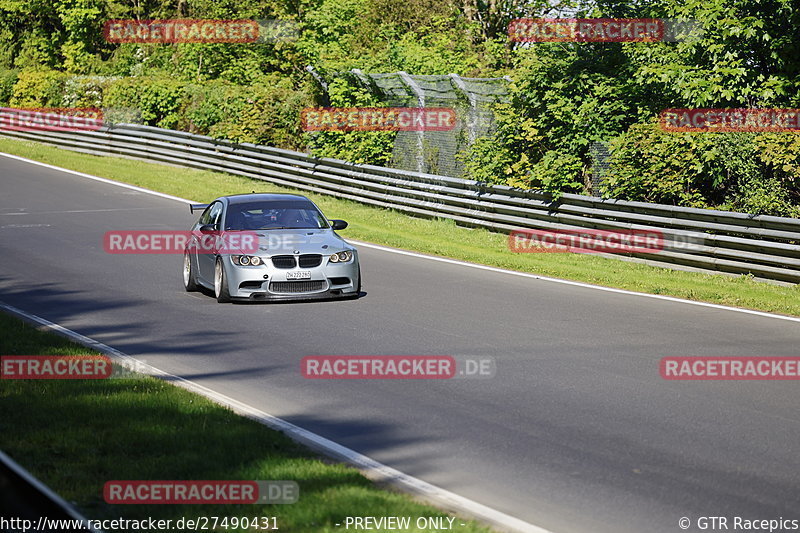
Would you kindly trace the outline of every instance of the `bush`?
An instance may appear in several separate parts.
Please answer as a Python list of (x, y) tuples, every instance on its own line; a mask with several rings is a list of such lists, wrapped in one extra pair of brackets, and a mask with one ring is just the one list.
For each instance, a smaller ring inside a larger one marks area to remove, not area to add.
[(149, 125), (165, 128), (174, 128), (182, 121), (181, 112), (186, 103), (185, 99), (187, 95), (185, 83), (175, 80), (150, 77), (144, 78), (124, 78), (110, 83), (105, 93), (103, 101), (104, 107), (120, 107), (124, 108), (133, 107), (140, 111), (142, 120)]
[(36, 28), (21, 35), (17, 42), (19, 49), (14, 58), (14, 67), (26, 70), (46, 70), (54, 67), (59, 64), (59, 59), (57, 49), (57, 38), (54, 38), (53, 34), (47, 30), (40, 28)]
[(800, 206), (792, 203), (791, 193), (777, 178), (767, 178), (748, 181), (739, 184), (736, 191), (736, 195), (732, 198), (730, 203), (721, 207), (747, 213), (800, 218)]
[(64, 86), (64, 92), (62, 98), (62, 105), (69, 107), (103, 107), (104, 93), (111, 84), (119, 80), (119, 78), (113, 77), (91, 76), (73, 76), (66, 79)]
[(476, 139), (472, 146), (456, 156), (464, 162), (465, 172), (470, 178), (480, 182), (502, 184), (517, 187), (530, 188), (536, 186), (530, 182), (534, 162), (540, 159), (546, 151), (543, 147), (542, 138), (532, 119), (520, 118), (512, 105), (503, 103), (494, 105), (496, 121), (493, 131)]
[(800, 143), (794, 134), (714, 133), (675, 133), (662, 131), (655, 123), (635, 125), (611, 143), (611, 162), (609, 175), (601, 186), (605, 196), (620, 199), (670, 204), (691, 207), (714, 207), (739, 210), (750, 213), (783, 216), (798, 216), (797, 204), (800, 197)]
[(15, 107), (56, 107), (61, 106), (62, 95), (67, 75), (56, 71), (21, 71), (13, 87), (12, 96), (9, 103)]
[(18, 79), (18, 72), (14, 70), (0, 70), (0, 106), (8, 106), (13, 94), (13, 89)]
[(202, 98), (198, 101), (196, 92), (195, 99), (189, 106), (187, 117), (198, 130), (206, 129), (209, 135), (234, 141), (270, 145), (288, 149), (298, 150), (303, 148), (302, 136), (299, 125), (299, 117), (301, 109), (308, 104), (308, 96), (302, 91), (295, 90), (286, 80), (282, 82), (275, 79), (264, 79), (257, 86), (216, 85), (201, 89)]
[(556, 197), (565, 192), (572, 193), (581, 193), (583, 186), (585, 168), (584, 164), (580, 158), (573, 154), (554, 150), (549, 150), (539, 162), (534, 165), (531, 177), (533, 187), (551, 193)]

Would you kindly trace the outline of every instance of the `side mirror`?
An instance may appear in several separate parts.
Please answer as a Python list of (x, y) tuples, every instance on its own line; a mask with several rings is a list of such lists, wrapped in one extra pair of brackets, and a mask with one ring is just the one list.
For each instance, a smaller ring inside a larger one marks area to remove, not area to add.
[(209, 234), (218, 232), (215, 224), (207, 224), (205, 225), (200, 226), (199, 231), (204, 234)]
[(331, 221), (330, 219), (332, 229), (335, 230), (342, 230), (348, 227), (348, 223), (346, 221), (338, 219), (332, 219)]

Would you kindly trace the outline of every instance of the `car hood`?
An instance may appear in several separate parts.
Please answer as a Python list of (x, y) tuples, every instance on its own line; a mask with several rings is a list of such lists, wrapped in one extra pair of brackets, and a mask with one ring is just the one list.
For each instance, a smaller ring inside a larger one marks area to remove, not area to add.
[(302, 229), (288, 230), (258, 230), (254, 232), (258, 237), (258, 250), (260, 255), (280, 255), (287, 254), (291, 255), (297, 253), (304, 254), (308, 253), (327, 254), (353, 248), (348, 244), (331, 229)]

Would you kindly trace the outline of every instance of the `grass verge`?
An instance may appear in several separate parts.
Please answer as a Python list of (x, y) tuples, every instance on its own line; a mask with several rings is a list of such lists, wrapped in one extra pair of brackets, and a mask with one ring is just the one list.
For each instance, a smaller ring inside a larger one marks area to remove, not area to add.
[[(345, 516), (409, 516), (413, 525), (418, 517), (445, 517), (444, 512), (416, 502), (404, 494), (381, 489), (352, 468), (326, 461), (279, 433), (165, 381), (143, 376), (120, 379), (100, 380), (0, 380), (0, 448), (68, 501), (73, 502), (89, 519), (195, 519), (199, 517), (275, 517), (280, 532), (341, 532), (334, 524), (343, 523)], [(102, 498), (103, 483), (110, 480), (295, 480), (300, 486), (299, 502), (285, 505), (109, 505)], [(92, 352), (53, 333), (42, 331), (8, 315), (0, 314), (0, 355), (78, 355)], [(466, 533), (489, 532), (486, 527), (456, 518), (457, 529)], [(404, 531), (437, 531), (433, 529), (411, 528)], [(219, 527), (208, 531), (244, 530)]]
[(198, 201), (207, 202), (218, 196), (256, 191), (295, 192), (306, 195), (321, 207), (328, 217), (346, 219), (351, 225), (341, 233), (345, 237), (430, 254), (530, 273), (647, 293), (665, 295), (694, 300), (796, 316), (800, 316), (800, 285), (780, 286), (759, 282), (747, 276), (733, 277), (721, 275), (677, 271), (586, 254), (519, 254), (508, 251), (506, 235), (464, 228), (447, 219), (431, 220), (411, 217), (397, 211), (372, 207), (334, 197), (297, 191), (258, 180), (221, 173), (175, 167), (119, 158), (94, 156), (72, 152), (41, 144), (0, 137), (0, 151)]

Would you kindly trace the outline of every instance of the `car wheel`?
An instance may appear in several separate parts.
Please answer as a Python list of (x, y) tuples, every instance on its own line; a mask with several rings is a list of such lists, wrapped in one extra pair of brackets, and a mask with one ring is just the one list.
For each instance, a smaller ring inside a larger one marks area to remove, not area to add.
[(192, 292), (198, 290), (196, 279), (196, 274), (193, 267), (189, 251), (188, 250), (184, 252), (183, 267), (183, 281), (186, 292)]
[(224, 265), (223, 267), (222, 259), (218, 257), (215, 264), (214, 286), (216, 299), (220, 303), (225, 303), (230, 302), (230, 297), (227, 279), (226, 280)]

